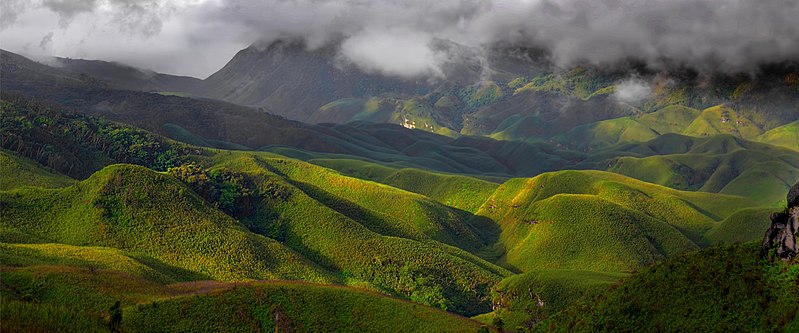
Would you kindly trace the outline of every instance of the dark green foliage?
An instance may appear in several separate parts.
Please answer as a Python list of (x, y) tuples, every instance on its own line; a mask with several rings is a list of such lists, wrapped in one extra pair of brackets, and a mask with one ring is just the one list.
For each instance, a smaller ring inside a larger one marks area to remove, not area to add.
[(106, 165), (113, 163), (128, 163), (141, 165), (160, 171), (165, 171), (170, 167), (179, 165), (185, 162), (189, 155), (202, 153), (198, 149), (174, 142), (144, 131), (91, 116), (79, 114), (57, 105), (33, 100), (18, 94), (3, 93), (0, 105), (0, 146), (72, 177), (82, 179)]
[(433, 281), (434, 277), (428, 276), (416, 266), (409, 263), (405, 264), (400, 271), (399, 279), (401, 284), (400, 289), (406, 297), (415, 302), (447, 310), (449, 301), (444, 296), (442, 292), (442, 287)]
[[(171, 175), (187, 184), (192, 190), (219, 209), (232, 216), (239, 218), (251, 215), (254, 211), (259, 201), (265, 196), (252, 179), (245, 174), (232, 172), (225, 168), (208, 170), (204, 170), (196, 164), (185, 164), (180, 166), (167, 169)], [(284, 192), (270, 194), (271, 196), (285, 199), (288, 194)]]
[(108, 324), (110, 332), (115, 333), (120, 332), (120, 328), (122, 320), (122, 311), (120, 301), (116, 301), (114, 305), (109, 310), (109, 324)]
[(762, 332), (789, 331), (788, 325), (795, 325), (799, 307), (799, 266), (781, 262), (768, 262), (760, 257), (760, 247), (756, 242), (725, 247), (717, 247), (666, 260), (645, 271), (630, 277), (616, 287), (594, 299), (581, 301), (538, 325), (536, 329), (542, 332), (595, 332), (599, 331), (652, 332), (724, 332), (735, 331)]
[(496, 327), (498, 331), (498, 332), (502, 333), (504, 328), (505, 324), (501, 317), (497, 316), (492, 321), (492, 325)]
[(180, 331), (184, 332), (207, 331), (243, 332), (446, 332), (475, 332), (480, 324), (474, 321), (431, 308), (401, 301), (363, 290), (336, 286), (322, 286), (303, 283), (277, 281), (238, 286), (217, 292), (198, 294), (156, 301), (135, 306), (126, 310), (123, 324), (129, 331), (146, 332)]
[(586, 297), (593, 297), (607, 290), (611, 286), (627, 275), (620, 273), (605, 273), (589, 271), (565, 270), (539, 270), (513, 275), (504, 279), (492, 288), (492, 301), (495, 311), (475, 318), (481, 321), (489, 323), (494, 316), (500, 316), (507, 327), (514, 327), (518, 331), (528, 330), (542, 320), (553, 315), (576, 301)]

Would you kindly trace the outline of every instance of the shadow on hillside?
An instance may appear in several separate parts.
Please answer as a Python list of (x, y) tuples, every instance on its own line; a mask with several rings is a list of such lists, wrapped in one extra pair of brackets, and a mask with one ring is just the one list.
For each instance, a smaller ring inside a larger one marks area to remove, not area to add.
[[(486, 248), (497, 242), (499, 237), (499, 226), (491, 219), (480, 216), (475, 216), (468, 212), (447, 206), (441, 205), (450, 209), (458, 220), (446, 222), (461, 224), (466, 232), (456, 230), (445, 222), (440, 223), (444, 228), (443, 232), (438, 232), (433, 235), (426, 235), (412, 226), (404, 230), (397, 223), (413, 223), (409, 221), (399, 221), (395, 218), (360, 206), (353, 202), (337, 196), (311, 184), (289, 180), (289, 182), (315, 200), (333, 210), (357, 222), (373, 232), (386, 236), (402, 237), (419, 241), (424, 241), (430, 238), (443, 243), (460, 248), (476, 255)], [(427, 218), (434, 219), (431, 215), (427, 213)]]

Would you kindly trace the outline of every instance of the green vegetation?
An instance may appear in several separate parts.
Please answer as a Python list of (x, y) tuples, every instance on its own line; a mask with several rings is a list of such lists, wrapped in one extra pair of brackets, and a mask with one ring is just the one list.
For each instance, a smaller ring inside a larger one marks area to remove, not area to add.
[(698, 136), (710, 136), (718, 134), (730, 134), (740, 138), (753, 139), (762, 134), (762, 130), (750, 120), (741, 115), (732, 109), (720, 105), (704, 110), (701, 115), (694, 120), (684, 131), (685, 135)]
[(124, 326), (133, 331), (210, 331), (223, 330), (233, 332), (266, 331), (386, 332), (392, 331), (413, 332), (476, 332), (481, 324), (428, 307), (401, 301), (361, 290), (341, 287), (330, 287), (301, 283), (269, 282), (243, 285), (202, 295), (186, 296), (162, 300), (125, 309), (123, 321)]
[[(777, 207), (784, 201), (783, 194), (799, 177), (799, 156), (792, 150), (739, 139), (729, 135), (721, 135), (703, 139), (674, 135), (665, 135), (644, 144), (631, 144), (614, 148), (627, 152), (628, 156), (606, 160), (596, 163), (584, 163), (586, 168), (603, 165), (610, 171), (643, 180), (682, 190), (694, 190), (742, 196), (749, 198), (761, 205)], [(598, 157), (605, 153), (597, 153)]]
[(101, 118), (83, 115), (67, 111), (58, 105), (38, 102), (20, 95), (3, 93), (0, 103), (0, 129), (4, 134), (0, 140), (0, 146), (75, 178), (85, 178), (106, 165), (113, 163), (132, 163), (146, 166), (155, 170), (163, 171), (170, 167), (180, 165), (189, 154), (201, 154), (200, 150), (155, 135), (129, 126), (109, 122)]
[(794, 122), (775, 128), (764, 133), (755, 139), (757, 141), (764, 142), (770, 144), (784, 147), (795, 150), (799, 150), (799, 121), (794, 121)]
[(657, 133), (648, 127), (631, 118), (617, 118), (615, 119), (602, 121), (576, 127), (570, 131), (561, 135), (555, 137), (554, 139), (571, 148), (590, 152), (598, 148), (606, 148), (620, 143), (639, 142), (645, 142), (653, 139), (657, 137)]
[(5, 150), (0, 149), (0, 163), (3, 167), (0, 170), (0, 190), (8, 190), (18, 188), (25, 186), (32, 186), (50, 188), (66, 187), (74, 183), (74, 180), (43, 167), (31, 160), (17, 156)]
[(660, 134), (675, 133), (680, 133), (690, 125), (702, 113), (698, 110), (687, 107), (678, 105), (670, 105), (654, 112), (644, 114), (638, 117), (638, 122), (645, 125)]
[(497, 85), (497, 83), (490, 81), (466, 87), (458, 92), (459, 96), (464, 102), (468, 106), (472, 108), (478, 108), (485, 105), (493, 103), (503, 97), (503, 92), (501, 87)]
[(760, 247), (755, 243), (713, 248), (666, 260), (644, 271), (626, 278), (624, 282), (607, 292), (595, 298), (582, 300), (536, 326), (536, 331), (549, 332), (644, 331), (664, 331), (668, 332), (691, 331), (722, 332), (732, 330), (757, 331), (792, 331), (799, 326), (799, 266), (781, 262), (769, 262), (760, 258)]
[(501, 318), (507, 327), (520, 331), (531, 328), (540, 321), (551, 316), (575, 302), (584, 299), (590, 299), (605, 291), (612, 285), (628, 275), (623, 273), (607, 273), (588, 271), (562, 270), (543, 270), (514, 275), (504, 279), (492, 289), (492, 302), (495, 308), (493, 312), (475, 317), (479, 320), (490, 324), (494, 318)]
[(713, 244), (730, 244), (761, 240), (770, 225), (770, 215), (774, 212), (774, 208), (748, 208), (740, 210), (729, 216), (718, 224), (706, 234), (708, 240)]
[(706, 244), (703, 234), (712, 228), (719, 219), (727, 216), (739, 208), (753, 205), (744, 198), (701, 193), (683, 192), (638, 181), (615, 174), (595, 171), (566, 171), (546, 174), (530, 179), (515, 179), (502, 184), (477, 213), (498, 222), (502, 231), (499, 239), (506, 250), (503, 261), (524, 271), (539, 269), (576, 269), (617, 272), (634, 270), (659, 259), (687, 251)]
[(326, 273), (276, 241), (249, 233), (238, 222), (209, 206), (187, 187), (171, 177), (140, 167), (124, 165), (115, 165), (102, 170), (83, 182), (63, 189), (49, 190), (29, 188), (0, 193), (3, 218), (0, 224), (0, 238), (3, 242), (34, 243), (54, 242), (63, 244), (101, 246), (139, 252), (180, 268), (225, 281), (248, 279), (285, 278), (315, 281), (331, 281)]
[(122, 314), (120, 325), (123, 331), (210, 331), (222, 329), (229, 331), (273, 331), (277, 330), (328, 331), (356, 330), (372, 332), (391, 330), (397, 327), (409, 332), (427, 332), (431, 331), (452, 332), (476, 331), (481, 325), (477, 322), (425, 306), (388, 297), (382, 294), (356, 288), (284, 281), (229, 283), (209, 281), (163, 284), (154, 282), (141, 277), (103, 268), (75, 268), (64, 266), (43, 265), (24, 268), (3, 268), (3, 280), (2, 317), (4, 330), (91, 332), (107, 331), (114, 303), (120, 303), (121, 307), (114, 312)]
[[(254, 216), (242, 221), (252, 230), (280, 241), (321, 266), (340, 272), (347, 278), (365, 282), (395, 294), (409, 297), (420, 288), (441, 288), (442, 295), (449, 302), (447, 308), (459, 313), (475, 314), (487, 310), (489, 286), (508, 272), (461, 249), (443, 244), (437, 240), (454, 243), (463, 241), (458, 237), (475, 237), (470, 226), (458, 218), (463, 215), (421, 196), (386, 186), (342, 176), (309, 164), (268, 155), (245, 153), (218, 154), (219, 166), (263, 180), (259, 184), (275, 184), (288, 188), (291, 194), (287, 200), (264, 203)], [(405, 270), (410, 270), (411, 279), (402, 279)], [(419, 283), (425, 280), (433, 284)]]
[[(163, 331), (227, 330), (334, 331), (489, 331), (487, 326), (518, 331), (555, 329), (563, 331), (728, 329), (775, 331), (797, 328), (796, 267), (759, 260), (753, 243), (696, 252), (705, 247), (759, 240), (768, 224), (768, 213), (783, 202), (785, 189), (799, 178), (799, 156), (793, 141), (796, 130), (795, 87), (738, 78), (708, 78), (705, 84), (652, 77), (652, 97), (638, 106), (621, 103), (611, 95), (627, 75), (580, 68), (465, 86), (455, 83), (432, 90), (409, 90), (405, 93), (377, 93), (370, 80), (348, 79), (309, 101), (296, 100), (308, 94), (287, 81), (254, 90), (270, 90), (269, 101), (253, 100), (246, 105), (296, 106), (320, 102), (302, 119), (321, 124), (307, 125), (268, 114), (273, 109), (252, 109), (214, 101), (113, 89), (91, 78), (25, 61), (3, 52), (3, 95), (0, 104), (0, 304), (3, 329), (34, 331)], [(444, 312), (473, 316), (484, 324)], [(342, 98), (343, 90), (359, 92)]]

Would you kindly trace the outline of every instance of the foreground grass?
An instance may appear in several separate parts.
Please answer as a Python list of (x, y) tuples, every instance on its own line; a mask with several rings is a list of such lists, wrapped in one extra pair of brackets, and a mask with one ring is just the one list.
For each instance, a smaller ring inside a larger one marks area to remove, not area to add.
[(529, 329), (542, 320), (556, 313), (575, 302), (585, 298), (592, 298), (605, 291), (612, 285), (628, 275), (624, 273), (610, 273), (574, 270), (539, 270), (510, 276), (498, 283), (492, 291), (492, 301), (497, 309), (489, 313), (474, 318), (490, 325), (496, 317), (501, 318), (507, 328), (518, 330)]
[(433, 308), (389, 297), (383, 294), (351, 287), (322, 285), (291, 281), (277, 281), (234, 283), (211, 281), (198, 281), (185, 283), (161, 284), (138, 276), (107, 269), (90, 270), (67, 266), (31, 266), (23, 268), (3, 267), (2, 298), (0, 316), (4, 332), (108, 332), (109, 308), (118, 300), (122, 305), (122, 330), (129, 332), (211, 332), (294, 331), (379, 332), (392, 331), (415, 332), (475, 332), (482, 325), (478, 322)]
[(476, 332), (480, 323), (425, 306), (347, 287), (322, 286), (303, 283), (281, 282), (268, 282), (240, 285), (200, 295), (178, 297), (135, 306), (125, 309), (123, 321), (125, 327), (132, 331), (143, 332), (171, 331), (176, 332), (211, 332), (223, 330), (230, 332), (272, 331), (363, 332)]
[(595, 298), (581, 301), (539, 324), (536, 329), (542, 332), (590, 332), (605, 331), (716, 332), (739, 331), (755, 332), (794, 331), (799, 327), (799, 266), (780, 262), (768, 262), (760, 257), (760, 246), (754, 242), (748, 244), (713, 248), (666, 260), (648, 269), (630, 277), (613, 289)]

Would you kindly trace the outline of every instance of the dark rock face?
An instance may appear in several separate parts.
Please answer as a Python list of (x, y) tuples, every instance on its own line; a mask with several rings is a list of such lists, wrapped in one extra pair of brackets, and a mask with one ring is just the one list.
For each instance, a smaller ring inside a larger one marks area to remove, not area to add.
[(787, 197), (788, 203), (788, 207), (794, 207), (799, 206), (799, 183), (797, 183), (797, 184), (793, 186), (789, 192)]
[(767, 231), (763, 243), (763, 248), (768, 254), (773, 250), (774, 255), (783, 260), (788, 261), (793, 260), (799, 251), (797, 243), (797, 230), (799, 230), (799, 182), (790, 189), (787, 199), (788, 206), (784, 211), (773, 213), (771, 217), (772, 223), (770, 227)]

